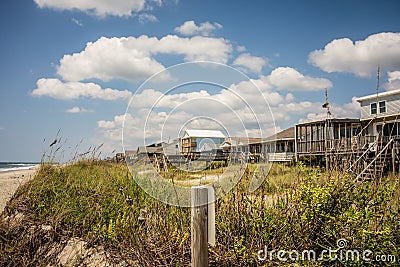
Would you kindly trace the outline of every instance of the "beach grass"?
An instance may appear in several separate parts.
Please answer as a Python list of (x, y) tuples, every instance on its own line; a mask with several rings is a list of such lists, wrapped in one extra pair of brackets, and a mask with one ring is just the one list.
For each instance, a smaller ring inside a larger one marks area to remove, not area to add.
[[(240, 183), (216, 203), (217, 246), (209, 248), (211, 266), (255, 266), (260, 265), (273, 266), (283, 263), (275, 257), (260, 260), (256, 253), (266, 247), (277, 250), (314, 250), (318, 253), (327, 248), (335, 248), (338, 239), (346, 239), (349, 248), (364, 250), (368, 249), (375, 253), (400, 255), (400, 198), (399, 177), (391, 175), (381, 181), (354, 183), (352, 177), (338, 173), (323, 172), (318, 168), (311, 168), (300, 163), (296, 165), (274, 164), (261, 187), (251, 194), (248, 189), (255, 170), (255, 165), (248, 166)], [(0, 226), (0, 257), (12, 257), (16, 263), (31, 263), (49, 255), (50, 248), (39, 250), (45, 243), (58, 242), (69, 237), (80, 237), (94, 244), (102, 244), (112, 256), (110, 260), (135, 262), (140, 266), (187, 266), (190, 262), (190, 209), (171, 206), (158, 201), (148, 195), (138, 186), (125, 165), (93, 160), (87, 160), (60, 167), (43, 163), (33, 180), (20, 187), (9, 204), (3, 216), (22, 212), (25, 216), (24, 225), (14, 231), (2, 222)], [(330, 265), (363, 266), (363, 261), (332, 262), (326, 257), (318, 261), (305, 261), (298, 259), (294, 263), (304, 266), (321, 266)], [(51, 236), (36, 236), (28, 231), (33, 224), (50, 225), (54, 230)], [(208, 170), (204, 175), (218, 175), (222, 169)]]

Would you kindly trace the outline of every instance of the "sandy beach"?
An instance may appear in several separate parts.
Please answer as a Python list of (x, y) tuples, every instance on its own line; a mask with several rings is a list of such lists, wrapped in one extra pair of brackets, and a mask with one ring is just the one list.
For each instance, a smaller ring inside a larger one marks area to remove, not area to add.
[(38, 165), (26, 170), (20, 170), (0, 172), (0, 213), (2, 213), (6, 205), (7, 201), (9, 201), (19, 186), (27, 181), (32, 178), (33, 178), (35, 173), (39, 167)]

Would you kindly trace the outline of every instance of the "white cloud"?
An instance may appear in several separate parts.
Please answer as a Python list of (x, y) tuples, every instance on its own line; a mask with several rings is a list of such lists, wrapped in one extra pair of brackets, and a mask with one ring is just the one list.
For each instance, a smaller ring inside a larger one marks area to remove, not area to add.
[(59, 10), (78, 10), (86, 13), (92, 15), (103, 17), (107, 15), (117, 16), (121, 17), (124, 16), (131, 16), (132, 14), (146, 9), (146, 4), (150, 3), (153, 1), (139, 0), (115, 0), (111, 1), (107, 0), (73, 1), (71, 0), (34, 0), (37, 5), (41, 8), (47, 8)]
[[(246, 107), (243, 102), (239, 101), (236, 96), (227, 90), (222, 90), (214, 95), (206, 92), (195, 92), (169, 95), (154, 108), (150, 112), (153, 102), (142, 106), (132, 105), (138, 110), (130, 109), (124, 124), (124, 139), (125, 149), (134, 149), (138, 146), (161, 140), (167, 141), (169, 137), (173, 139), (178, 137), (178, 132), (187, 122), (200, 115), (211, 115), (212, 121), (193, 121), (190, 127), (210, 128), (216, 120), (227, 128), (231, 136), (244, 136), (248, 134), (252, 136), (259, 136), (259, 128), (254, 116), (253, 111), (257, 114), (259, 122), (263, 126), (270, 125), (262, 130), (264, 137), (275, 132), (271, 117), (266, 115), (268, 111), (267, 107), (259, 97), (250, 98), (246, 95), (241, 95), (253, 110)], [(286, 98), (271, 90), (266, 95), (274, 95), (277, 100), (268, 99), (278, 128), (284, 128), (283, 125), (292, 124), (294, 118), (312, 119), (323, 115), (325, 111), (322, 107), (322, 103), (305, 101), (295, 102), (290, 95)], [(110, 120), (102, 120), (97, 122), (99, 130), (107, 141), (116, 145), (121, 142), (122, 130), (124, 115), (119, 115)], [(157, 100), (160, 96), (153, 90), (145, 90), (135, 103), (141, 103), (142, 100), (147, 99), (151, 102)], [(354, 109), (350, 103), (342, 106), (334, 105), (333, 111), (337, 114), (354, 114)], [(232, 90), (240, 91), (239, 87), (245, 87), (244, 83)], [(170, 111), (164, 111), (167, 104)], [(227, 109), (222, 103), (226, 104), (231, 110)], [(178, 108), (172, 112), (172, 108)], [(245, 128), (241, 125), (243, 121)], [(207, 109), (203, 109), (206, 104)]]
[[(99, 128), (107, 129), (111, 129), (117, 127), (122, 127), (123, 122), (125, 118), (125, 115), (118, 115), (114, 117), (113, 121), (108, 121), (102, 120), (97, 122)], [(130, 115), (128, 114), (126, 115), (130, 117)]]
[(143, 13), (138, 15), (138, 19), (141, 24), (144, 24), (148, 22), (158, 22), (157, 16), (156, 18), (154, 15), (146, 13)]
[(137, 39), (132, 37), (128, 38), (108, 38), (102, 37), (93, 43), (89, 41), (84, 51), (70, 55), (65, 55), (60, 61), (57, 72), (64, 80), (73, 81), (78, 81), (93, 78), (97, 78), (106, 81), (114, 79), (137, 80), (144, 79), (155, 73), (164, 69), (164, 66), (152, 58), (145, 47), (147, 42), (149, 45), (153, 41), (146, 37), (141, 37)]
[(253, 56), (252, 56), (248, 53), (244, 53), (240, 55), (234, 60), (233, 65), (238, 66), (246, 72), (250, 72), (257, 73), (257, 74), (261, 73), (263, 67), (267, 62), (267, 60), (261, 57)]
[[(322, 102), (298, 101), (292, 93), (281, 93), (275, 84), (281, 85), (278, 78), (282, 76), (274, 75), (273, 71), (269, 75), (231, 85), (228, 89), (222, 89), (218, 92), (210, 92), (203, 89), (195, 92), (177, 93), (173, 92), (166, 95), (153, 89), (147, 89), (136, 95), (130, 105), (124, 132), (124, 142), (131, 149), (135, 149), (139, 145), (153, 141), (166, 140), (170, 137), (177, 138), (179, 129), (189, 121), (199, 116), (211, 117), (214, 122), (197, 120), (191, 122), (191, 126), (207, 128), (216, 121), (227, 127), (230, 136), (243, 136), (247, 133), (254, 137), (259, 134), (259, 128), (261, 124), (264, 136), (274, 132), (274, 127), (270, 111), (264, 100), (267, 100), (279, 129), (296, 122), (301, 118), (314, 118), (326, 112), (322, 107)], [(117, 116), (112, 120), (106, 120), (98, 121), (98, 129), (107, 139), (119, 144), (122, 133), (122, 124), (123, 116)], [(359, 110), (356, 102), (343, 105), (333, 105), (332, 112), (336, 115), (356, 115)], [(313, 88), (319, 84), (317, 78), (307, 77), (296, 72), (297, 79), (290, 78), (293, 83), (299, 82), (302, 90)], [(255, 94), (255, 87), (259, 88), (260, 92)], [(292, 69), (286, 69), (290, 74)], [(282, 79), (288, 79), (283, 74)], [(275, 83), (270, 82), (272, 77)], [(306, 82), (302, 82), (305, 78)]]
[(151, 52), (156, 53), (162, 53), (171, 54), (184, 55), (186, 61), (194, 61), (198, 60), (213, 61), (221, 63), (227, 63), (229, 55), (232, 51), (232, 47), (228, 40), (226, 40), (223, 38), (216, 38), (197, 36), (189, 38), (183, 38), (173, 35), (168, 35), (159, 40)]
[(192, 20), (184, 22), (181, 26), (175, 28), (175, 31), (183, 35), (189, 35), (187, 36), (197, 35), (210, 36), (216, 30), (221, 29), (223, 28), (221, 24), (214, 22), (215, 23), (206, 22), (199, 24), (201, 25), (196, 25), (196, 23)]
[(328, 79), (322, 78), (316, 78), (308, 76), (305, 76), (296, 70), (292, 68), (288, 67), (280, 67), (273, 70), (270, 75), (269, 79), (272, 85), (273, 85), (278, 89), (285, 89), (293, 91), (308, 91), (319, 90), (332, 87), (332, 83)]
[(244, 46), (237, 46), (236, 49), (238, 52), (242, 52), (246, 51), (246, 47)]
[(122, 91), (109, 88), (104, 89), (95, 83), (63, 82), (57, 79), (50, 79), (42, 78), (37, 81), (37, 88), (30, 93), (34, 96), (46, 96), (51, 97), (57, 99), (65, 100), (74, 99), (85, 97), (96, 99), (110, 100), (127, 99), (131, 98), (131, 93), (126, 90)]
[[(253, 108), (257, 108), (265, 109), (265, 99), (266, 100), (270, 106), (276, 106), (280, 104), (284, 99), (274, 88), (269, 81), (269, 76), (260, 76), (259, 79), (251, 79), (248, 81), (243, 81), (236, 85), (233, 85), (229, 88), (233, 91), (238, 95)], [(230, 102), (233, 108), (237, 108), (243, 105), (242, 101), (237, 101), (233, 103), (232, 96), (222, 91), (221, 93), (223, 101), (227, 101), (231, 98)], [(257, 90), (260, 90), (261, 95), (254, 93), (254, 88), (257, 88)]]
[(86, 47), (82, 52), (64, 56), (60, 61), (57, 72), (64, 80), (71, 81), (80, 81), (92, 78), (97, 78), (104, 81), (108, 81), (114, 79), (122, 79), (130, 81), (140, 81), (166, 68), (154, 58), (154, 55), (161, 54), (166, 54), (183, 55), (186, 61), (201, 60), (208, 60), (222, 63), (226, 63), (233, 48), (228, 41), (222, 38), (214, 38), (197, 36), (190, 38), (183, 38), (173, 35), (169, 35), (160, 39), (143, 35), (137, 38), (133, 37), (111, 38), (102, 37), (93, 43), (89, 42)]
[(391, 72), (387, 72), (388, 80), (388, 82), (384, 84), (384, 88), (387, 90), (393, 90), (400, 89), (400, 71), (395, 71)]
[[(356, 97), (353, 97), (351, 102), (342, 105), (331, 103), (331, 107), (330, 109), (333, 118), (359, 118), (360, 114), (360, 104), (356, 101)], [(308, 114), (304, 117), (299, 120), (299, 124), (300, 123), (319, 120), (328, 118), (327, 117), (326, 109), (321, 108), (322, 103), (314, 103), (313, 108), (315, 110), (310, 110)]]
[(83, 27), (84, 26), (82, 22), (80, 20), (73, 18), (72, 17), (72, 22), (81, 27)]
[(182, 102), (187, 101), (191, 99), (202, 98), (206, 98), (211, 96), (206, 90), (201, 90), (198, 92), (194, 92), (174, 94), (164, 94), (158, 91), (151, 89), (147, 89), (138, 94), (135, 95), (135, 107), (142, 108), (142, 107), (146, 108), (150, 107), (155, 103), (157, 103), (157, 107), (170, 108), (175, 106)]
[(66, 110), (67, 113), (89, 113), (93, 112), (93, 110), (89, 110), (84, 108), (81, 108), (77, 106), (75, 106), (71, 108)]
[(289, 93), (285, 96), (285, 100), (288, 102), (293, 102), (295, 99), (294, 95), (291, 93)]
[(354, 42), (348, 38), (336, 39), (329, 43), (321, 50), (315, 50), (309, 54), (309, 62), (325, 71), (329, 73), (336, 72), (349, 72), (361, 77), (366, 77), (370, 75), (372, 71), (377, 69), (378, 64), (387, 69), (400, 69), (400, 33), (393, 33), (389, 32), (371, 35), (364, 40)]

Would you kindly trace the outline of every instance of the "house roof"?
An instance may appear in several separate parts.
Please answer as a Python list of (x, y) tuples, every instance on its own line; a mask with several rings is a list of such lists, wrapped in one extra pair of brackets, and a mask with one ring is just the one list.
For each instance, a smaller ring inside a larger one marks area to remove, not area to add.
[(283, 130), (277, 133), (266, 138), (265, 141), (285, 140), (290, 139), (295, 139), (295, 129), (294, 127), (290, 127), (290, 128)]
[(160, 142), (152, 143), (154, 144), (147, 145), (147, 147), (160, 147), (168, 143), (161, 141)]
[(138, 152), (134, 150), (125, 150), (125, 155), (128, 155), (126, 156), (130, 155), (134, 155)]
[(169, 155), (174, 155), (178, 153), (180, 148), (179, 145), (179, 141), (180, 140), (176, 139), (171, 142), (172, 143), (164, 144), (162, 148), (164, 153), (164, 154)]
[[(330, 120), (329, 118), (330, 123), (359, 123), (360, 121), (360, 119), (356, 118), (331, 118)], [(329, 119), (320, 119), (318, 120), (307, 121), (300, 123), (299, 123), (295, 125), (304, 126), (314, 124), (323, 124)]]
[(225, 136), (221, 131), (217, 130), (199, 130), (187, 129), (187, 131), (186, 129), (182, 138), (194, 137), (198, 137), (215, 138), (225, 138)]
[[(395, 89), (397, 90), (394, 90), (383, 92), (378, 93), (378, 99), (379, 98), (381, 97), (393, 95), (400, 94), (400, 89)], [(377, 95), (377, 94), (372, 94), (365, 96), (356, 98), (355, 100), (359, 102), (365, 101), (367, 100), (376, 99)]]
[(154, 153), (158, 153), (162, 151), (162, 147), (152, 147), (146, 146), (148, 147), (143, 146), (139, 146), (137, 150), (137, 154), (144, 154), (148, 153), (152, 154)]
[(223, 143), (228, 143), (232, 146), (241, 146), (250, 144), (254, 143), (258, 143), (262, 141), (263, 140), (262, 138), (254, 137), (230, 137)]

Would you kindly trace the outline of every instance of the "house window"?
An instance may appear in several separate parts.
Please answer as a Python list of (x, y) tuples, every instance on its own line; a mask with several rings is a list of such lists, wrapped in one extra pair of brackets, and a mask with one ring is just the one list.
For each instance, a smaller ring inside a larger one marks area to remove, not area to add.
[(371, 103), (371, 107), (370, 105), (371, 109), (371, 115), (377, 114), (377, 104), (375, 103)]
[(380, 124), (376, 126), (376, 129), (377, 135), (381, 135), (382, 133), (383, 128), (382, 124)]
[(379, 113), (385, 113), (386, 111), (386, 101), (380, 101), (379, 104)]

